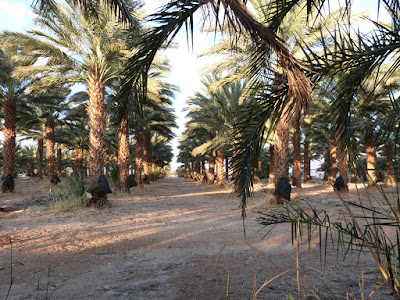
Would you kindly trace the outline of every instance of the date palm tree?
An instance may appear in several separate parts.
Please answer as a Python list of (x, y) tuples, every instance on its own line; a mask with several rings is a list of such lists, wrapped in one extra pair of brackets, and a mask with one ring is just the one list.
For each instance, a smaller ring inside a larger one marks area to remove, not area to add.
[(169, 145), (170, 140), (166, 137), (157, 133), (153, 133), (151, 138), (150, 149), (150, 154), (152, 158), (152, 169), (154, 170), (158, 167), (162, 168), (168, 165), (169, 165), (172, 160), (173, 156), (173, 150), (170, 144)]
[(169, 140), (175, 136), (172, 131), (172, 127), (176, 127), (175, 118), (171, 107), (172, 103), (171, 99), (174, 97), (175, 86), (163, 82), (162, 79), (166, 77), (169, 70), (169, 66), (166, 57), (159, 56), (152, 66), (152, 71), (148, 79), (148, 91), (147, 101), (143, 108), (143, 114), (137, 114), (135, 120), (137, 128), (136, 133), (136, 173), (138, 185), (141, 186), (141, 172), (148, 178), (150, 177), (151, 161), (151, 135), (153, 131), (160, 135), (164, 136)]
[(23, 117), (22, 113), (29, 115), (32, 111), (30, 107), (26, 106), (27, 97), (25, 93), (30, 82), (18, 80), (13, 74), (15, 70), (21, 63), (14, 59), (17, 52), (17, 48), (13, 48), (2, 51), (0, 49), (0, 98), (2, 103), (4, 120), (3, 135), (4, 135), (3, 158), (3, 176), (10, 174), (14, 177), (15, 167), (16, 135), (16, 126), (19, 117)]
[(66, 98), (69, 93), (69, 89), (63, 88), (65, 89), (50, 89), (46, 92), (42, 94), (32, 95), (32, 104), (36, 107), (36, 111), (43, 125), (45, 131), (46, 151), (47, 172), (47, 176), (51, 183), (53, 178), (56, 174), (56, 166), (55, 143), (55, 126), (60, 115), (64, 110), (66, 108), (65, 104)]
[[(352, 112), (353, 116), (350, 126), (350, 130), (355, 133), (354, 135), (358, 134), (360, 138), (360, 142), (364, 144), (366, 151), (367, 164), (366, 169), (367, 182), (369, 187), (375, 185), (377, 181), (376, 156), (377, 140), (382, 143), (382, 139), (378, 139), (377, 136), (384, 117), (391, 108), (389, 95), (399, 89), (397, 73), (393, 73), (389, 80), (376, 84), (375, 81), (369, 80), (363, 82), (357, 94), (357, 96), (353, 104)], [(382, 72), (385, 69), (383, 65)]]
[(79, 105), (69, 109), (68, 112), (63, 120), (64, 125), (60, 128), (59, 141), (63, 144), (69, 149), (74, 151), (74, 161), (73, 172), (76, 174), (82, 174), (86, 175), (86, 170), (83, 169), (84, 158), (84, 154), (89, 148), (88, 144), (89, 128), (88, 122), (86, 116), (85, 105)]
[[(218, 84), (223, 78), (216, 74), (209, 74), (202, 80), (204, 87), (204, 93), (198, 93), (188, 101), (189, 106), (188, 111), (188, 116), (192, 119), (187, 123), (188, 129), (200, 129), (206, 142), (192, 150), (194, 156), (210, 153), (211, 167), (214, 161), (214, 152), (216, 152), (217, 178), (217, 185), (220, 186), (224, 185), (225, 173), (224, 167), (225, 153), (233, 142), (232, 138), (235, 124), (239, 122), (238, 118), (242, 107), (249, 101), (249, 95), (246, 95), (246, 81), (238, 81), (215, 88), (214, 86)], [(213, 169), (209, 174), (213, 177)]]

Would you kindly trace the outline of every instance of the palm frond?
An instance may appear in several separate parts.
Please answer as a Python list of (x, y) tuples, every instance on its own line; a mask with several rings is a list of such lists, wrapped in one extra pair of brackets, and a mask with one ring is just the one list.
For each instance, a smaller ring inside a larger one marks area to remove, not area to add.
[[(122, 20), (131, 24), (137, 24), (137, 22), (132, 15), (131, 11), (131, 7), (127, 5), (127, 2), (120, 0), (106, 0), (111, 6), (115, 14)], [(98, 2), (89, 0), (72, 0), (72, 2), (80, 8), (84, 12), (87, 17), (92, 17), (99, 18), (98, 9)], [(36, 0), (33, 2), (33, 6), (36, 7), (45, 14), (51, 13), (53, 11), (57, 8), (57, 1), (51, 0)]]

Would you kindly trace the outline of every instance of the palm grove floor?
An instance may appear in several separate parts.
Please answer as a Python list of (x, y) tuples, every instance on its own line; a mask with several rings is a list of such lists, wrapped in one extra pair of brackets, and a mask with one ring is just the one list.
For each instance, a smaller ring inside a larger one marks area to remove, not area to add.
[[(284, 225), (277, 226), (266, 238), (261, 239), (267, 231), (255, 222), (259, 210), (275, 210), (280, 209), (264, 201), (271, 190), (262, 184), (257, 186), (254, 199), (250, 203), (246, 225), (247, 237), (243, 236), (243, 227), (237, 198), (229, 188), (219, 189), (183, 178), (169, 177), (126, 194), (116, 193), (109, 196), (113, 207), (104, 209), (81, 209), (76, 212), (57, 212), (48, 210), (46, 206), (27, 206), (17, 212), (0, 213), (0, 295), (6, 295), (10, 285), (11, 271), (11, 250), (9, 239), (13, 240), (12, 255), (12, 269), (13, 283), (9, 299), (44, 299), (47, 294), (52, 299), (226, 299), (227, 293), (230, 299), (252, 299), (255, 291), (266, 281), (288, 270), (292, 270), (287, 274), (296, 277), (296, 246), (292, 244), (290, 226)], [(364, 271), (366, 295), (374, 288), (380, 277), (375, 266), (368, 255), (350, 254), (344, 262), (333, 246), (328, 249), (326, 273), (321, 272), (320, 249), (316, 238), (310, 247), (303, 241), (300, 247), (301, 279), (311, 287), (329, 297), (346, 297), (346, 289), (360, 298), (359, 282)], [(302, 201), (309, 200), (313, 205), (326, 209), (335, 217), (345, 211), (329, 186), (319, 183), (305, 185), (301, 191), (295, 189), (293, 198)], [(27, 198), (48, 193), (49, 188), (45, 183), (30, 179), (19, 179), (15, 194), (0, 194), (0, 204), (9, 205)], [(295, 297), (297, 293), (297, 282), (284, 275), (269, 284), (258, 294), (258, 299), (285, 299), (288, 291)], [(374, 299), (387, 299), (387, 291), (382, 291)], [(239, 242), (226, 246), (217, 262), (218, 252), (229, 242)], [(258, 248), (267, 258), (245, 244)], [(309, 290), (302, 288), (303, 295), (312, 294)], [(356, 199), (354, 191), (347, 196)], [(66, 190), (67, 186), (61, 186), (60, 190)]]

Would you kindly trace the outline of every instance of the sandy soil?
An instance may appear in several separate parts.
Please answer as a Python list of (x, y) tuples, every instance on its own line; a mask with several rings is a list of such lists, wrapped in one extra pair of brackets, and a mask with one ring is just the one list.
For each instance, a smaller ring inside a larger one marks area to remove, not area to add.
[[(289, 299), (288, 292), (297, 299), (297, 283), (287, 275), (296, 277), (296, 245), (292, 245), (290, 226), (282, 225), (276, 227), (262, 240), (267, 231), (255, 221), (259, 211), (274, 211), (280, 208), (265, 201), (270, 190), (263, 184), (257, 186), (255, 196), (250, 205), (246, 222), (246, 239), (243, 233), (243, 227), (237, 198), (229, 188), (219, 189), (187, 179), (169, 177), (147, 186), (143, 189), (134, 189), (130, 195), (115, 193), (110, 196), (112, 207), (104, 209), (81, 209), (76, 212), (59, 212), (49, 210), (40, 196), (48, 193), (49, 187), (37, 180), (26, 179), (18, 181), (15, 194), (0, 194), (0, 206), (18, 204), (18, 210), (13, 212), (0, 212), (0, 294), (5, 299), (12, 277), (13, 283), (9, 299), (140, 299), (226, 299), (227, 292), (230, 299), (252, 299), (255, 291), (265, 282), (286, 271), (290, 271), (267, 285), (258, 295), (258, 299)], [(344, 262), (333, 246), (328, 248), (326, 273), (321, 272), (320, 249), (316, 240), (309, 246), (303, 241), (300, 246), (301, 280), (329, 299), (346, 299), (346, 291), (351, 292), (357, 299), (361, 299), (359, 283), (364, 271), (366, 296), (372, 291), (380, 278), (377, 268), (368, 255), (349, 255)], [(303, 190), (293, 190), (293, 198), (302, 201), (308, 200), (317, 207), (327, 209), (331, 215), (340, 215), (344, 209), (328, 184), (305, 184)], [(374, 299), (390, 299), (387, 290), (380, 289)], [(303, 295), (311, 295), (306, 299), (316, 299), (309, 290), (302, 288)], [(359, 196), (353, 191), (345, 197), (355, 200)], [(218, 252), (225, 246), (217, 263)], [(13, 243), (11, 252), (10, 237)]]

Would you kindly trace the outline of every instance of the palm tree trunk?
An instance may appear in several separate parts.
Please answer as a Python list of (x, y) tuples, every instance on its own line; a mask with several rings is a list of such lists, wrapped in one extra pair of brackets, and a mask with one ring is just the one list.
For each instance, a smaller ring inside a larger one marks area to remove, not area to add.
[(348, 154), (347, 149), (346, 149), (344, 144), (339, 139), (338, 144), (337, 150), (338, 160), (338, 165), (339, 173), (343, 179), (345, 186), (342, 188), (340, 188), (340, 191), (343, 191), (347, 192), (348, 190), (348, 181), (349, 183), (348, 176)]
[(192, 174), (193, 174), (195, 170), (194, 165), (194, 161), (193, 158), (190, 162), (190, 176), (192, 176)]
[(25, 171), (27, 176), (31, 177), (33, 175), (34, 171), (34, 167), (32, 163), (30, 163), (26, 169), (26, 171)]
[(224, 147), (220, 147), (217, 151), (216, 163), (217, 167), (217, 185), (218, 187), (222, 187), (224, 184), (224, 162), (225, 154)]
[(304, 159), (303, 157), (304, 163), (304, 182), (306, 183), (311, 178), (310, 175), (311, 171), (310, 166), (310, 162), (309, 147), (309, 143), (307, 139), (307, 137), (304, 142)]
[(150, 152), (151, 134), (150, 129), (145, 129), (144, 132), (144, 139), (143, 158), (143, 166), (144, 174), (148, 177), (146, 178), (150, 178), (150, 160), (151, 162)]
[(284, 177), (288, 178), (289, 156), (289, 118), (284, 112), (282, 117), (279, 122), (276, 129), (274, 140), (274, 152), (273, 156), (274, 174), (274, 183), (276, 189), (278, 184), (279, 179)]
[(386, 145), (386, 170), (387, 170), (386, 174), (387, 184), (392, 185), (396, 184), (395, 183), (394, 173), (393, 162), (393, 144), (391, 141), (387, 141), (389, 142)]
[(269, 148), (269, 153), (270, 157), (269, 164), (269, 183), (274, 183), (274, 164), (274, 146), (272, 143)]
[(225, 157), (225, 178), (228, 182), (229, 178), (229, 158), (227, 154)]
[(44, 144), (43, 137), (39, 137), (38, 140), (38, 148), (37, 165), (37, 173), (39, 178), (42, 179), (43, 179), (43, 158)]
[(205, 164), (205, 157), (206, 156), (202, 155), (201, 160), (201, 174), (204, 175), (205, 175), (206, 171)]
[(83, 165), (83, 149), (81, 148), (76, 148), (74, 152), (74, 173), (76, 174), (80, 174), (82, 173)]
[(195, 178), (193, 179), (198, 180), (200, 180), (201, 166), (201, 162), (198, 157), (195, 164)]
[(105, 138), (106, 116), (106, 109), (104, 101), (105, 87), (105, 83), (102, 79), (102, 74), (105, 72), (100, 63), (94, 62), (91, 67), (91, 71), (87, 82), (88, 88), (89, 102), (87, 108), (90, 132), (89, 135), (89, 166), (90, 170), (89, 174), (92, 180), (97, 180), (98, 177), (104, 174), (104, 156)]
[(143, 169), (142, 165), (143, 163), (143, 128), (138, 128), (136, 131), (136, 156), (135, 160), (136, 172), (136, 180), (138, 187), (143, 187), (142, 173)]
[(62, 152), (61, 147), (58, 143), (57, 145), (57, 175), (60, 176), (61, 176), (62, 170)]
[(337, 167), (337, 149), (335, 145), (335, 140), (331, 135), (330, 142), (330, 169), (329, 180), (332, 184), (334, 183), (336, 179)]
[(265, 177), (265, 173), (263, 161), (260, 158), (258, 161), (258, 173), (261, 175), (260, 179)]
[[(356, 162), (354, 165), (350, 167), (351, 171), (351, 180), (350, 178), (351, 183), (357, 183), (357, 167)], [(353, 153), (358, 153), (357, 146), (357, 144), (355, 140), (352, 143), (352, 147)]]
[(106, 174), (109, 174), (110, 172), (110, 144), (106, 143), (104, 145), (104, 152), (103, 150), (104, 156), (103, 155), (104, 166)]
[(215, 179), (215, 158), (214, 152), (213, 148), (210, 152), (209, 168), (208, 175), (208, 182), (209, 184), (213, 184)]
[(190, 174), (190, 164), (186, 164), (185, 167), (185, 177), (188, 177)]
[(54, 120), (50, 118), (46, 121), (45, 127), (46, 133), (46, 149), (47, 171), (47, 176), (51, 181), (55, 174), (55, 151), (54, 146), (55, 148), (54, 133)]
[(129, 175), (129, 157), (130, 153), (129, 148), (129, 139), (128, 124), (126, 116), (121, 120), (121, 123), (119, 124), (118, 137), (118, 149), (119, 171), (119, 176), (120, 190), (124, 192), (130, 191), (127, 185), (127, 179)]
[(87, 178), (88, 177), (90, 176), (89, 171), (90, 173), (90, 168), (88, 164), (88, 158), (84, 156), (83, 157), (82, 164), (83, 168), (83, 172)]
[(300, 118), (301, 114), (300, 110), (297, 110), (295, 116), (294, 125), (293, 146), (294, 155), (293, 172), (293, 177), (296, 183), (296, 187), (298, 188), (302, 188), (301, 183), (301, 139), (300, 122)]
[(374, 186), (376, 183), (377, 178), (376, 175), (376, 161), (375, 154), (374, 139), (372, 135), (373, 134), (369, 134), (367, 138), (366, 148), (367, 156), (367, 176), (368, 186)]
[(15, 158), (16, 136), (16, 101), (15, 97), (8, 95), (4, 96), (4, 124), (3, 133), (4, 137), (3, 154), (3, 168), (4, 176), (11, 174), (14, 178), (15, 166)]
[(114, 161), (115, 165), (119, 165), (119, 152), (118, 154), (119, 150), (118, 148), (114, 153)]
[(324, 162), (324, 180), (328, 180), (329, 176), (329, 171), (328, 173), (330, 166), (330, 162), (331, 158), (330, 155), (330, 151), (328, 148), (325, 153)]

